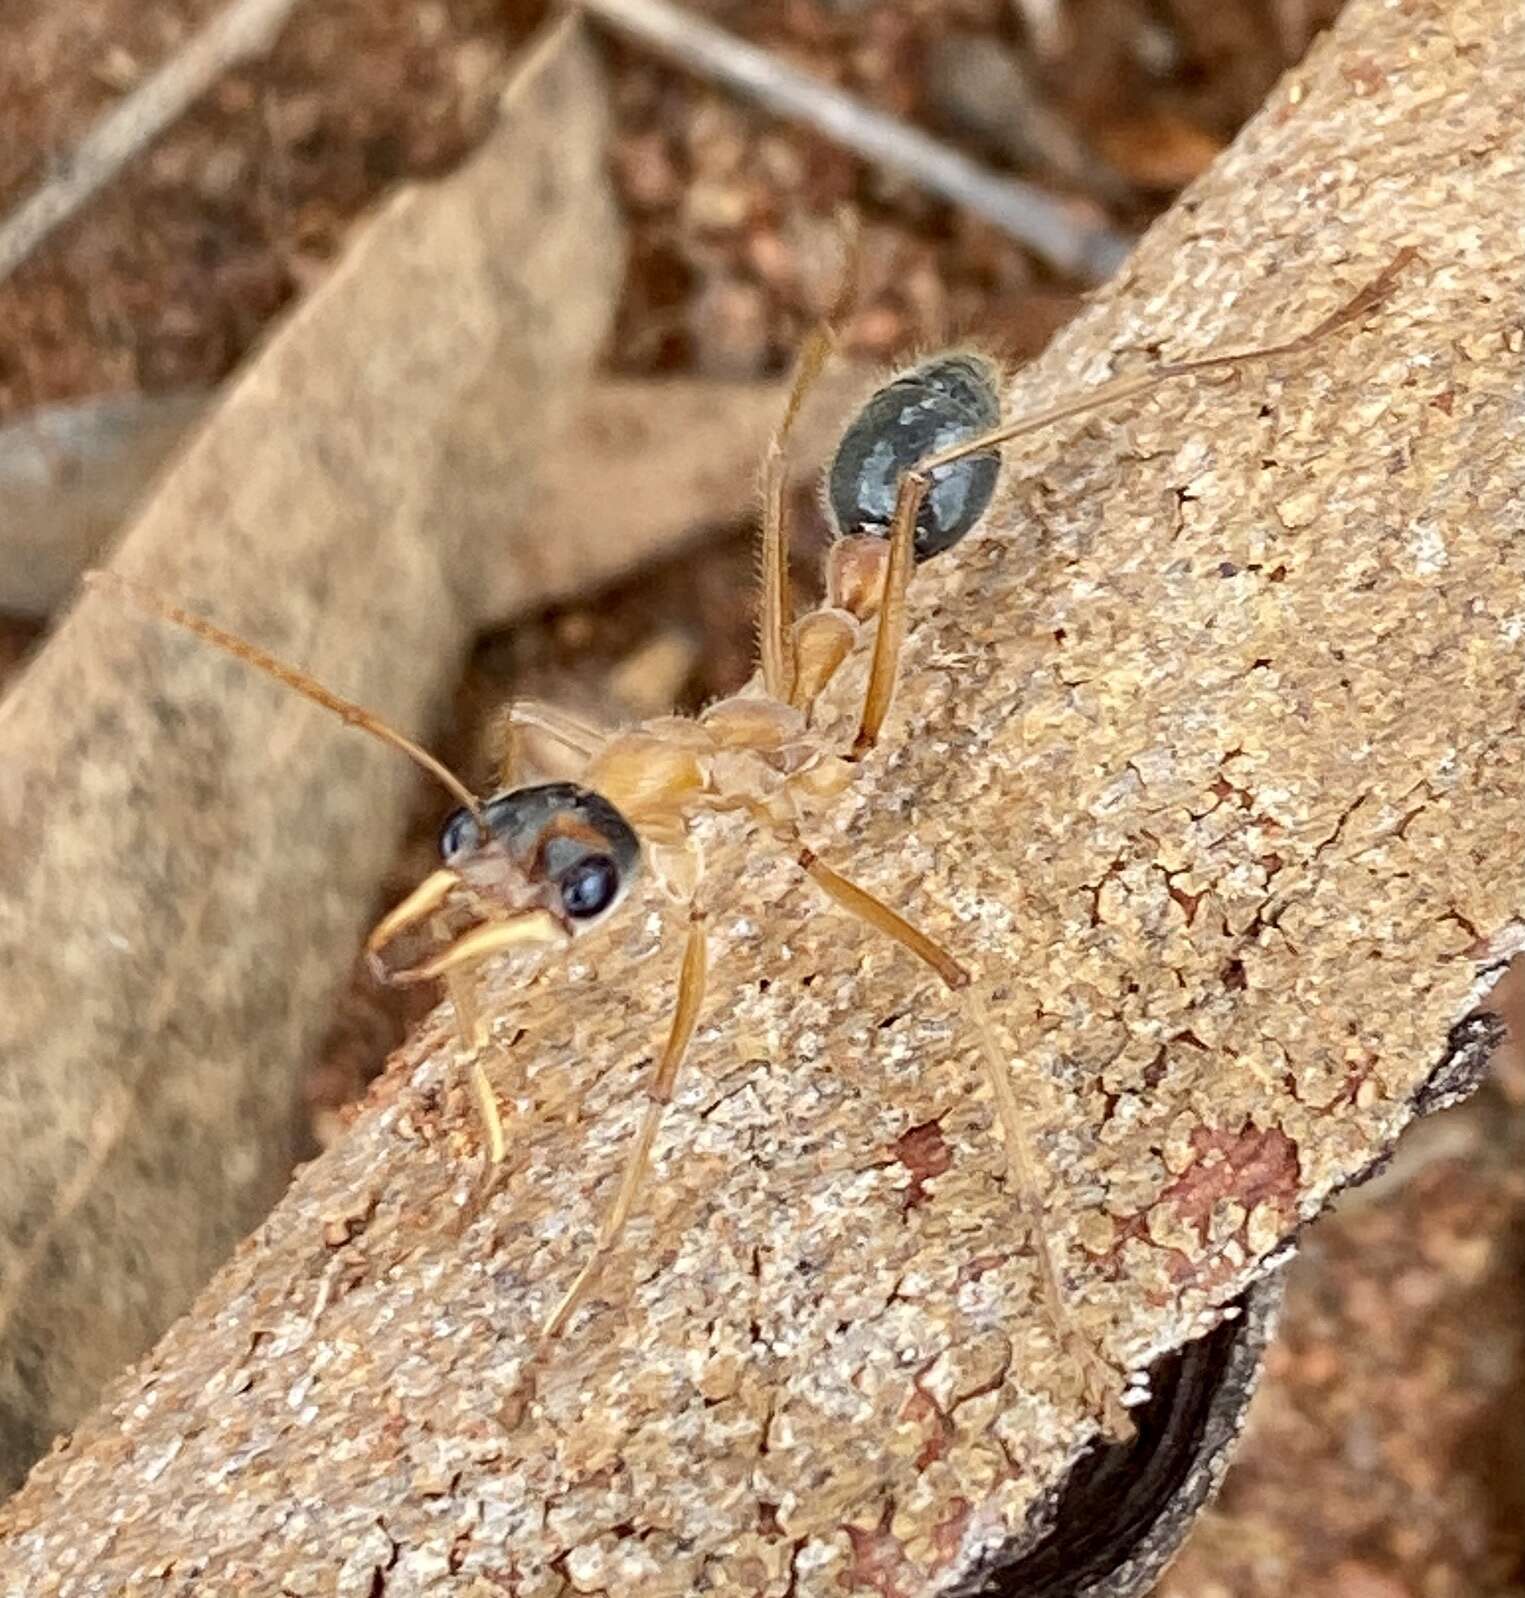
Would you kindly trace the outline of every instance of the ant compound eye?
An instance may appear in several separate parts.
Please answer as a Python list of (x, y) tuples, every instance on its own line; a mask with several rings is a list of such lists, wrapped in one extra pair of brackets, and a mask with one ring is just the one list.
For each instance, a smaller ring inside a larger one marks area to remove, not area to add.
[[(928, 457), (995, 428), (1001, 419), (994, 367), (976, 355), (961, 353), (934, 358), (892, 380), (869, 399), (842, 437), (827, 474), (826, 505), (839, 535), (859, 533), (887, 537), (902, 476)], [(918, 563), (955, 545), (979, 522), (991, 501), (999, 472), (1000, 452), (993, 450), (938, 467), (917, 516), (914, 545)]]
[[(448, 865), (482, 848), (485, 841), (482, 829), (471, 812), (459, 806), (446, 819), (441, 828), (438, 846), (442, 861)], [(501, 838), (512, 828), (517, 818), (518, 794), (504, 794), (485, 801), (479, 806), (488, 837)]]
[(615, 862), (607, 855), (588, 855), (564, 872), (558, 884), (564, 909), (569, 916), (578, 920), (590, 919), (608, 909), (618, 895), (620, 884), (620, 874)]
[(439, 834), (438, 847), (441, 858), (446, 864), (480, 847), (482, 841), (481, 830), (474, 816), (465, 807), (457, 807), (444, 821)]

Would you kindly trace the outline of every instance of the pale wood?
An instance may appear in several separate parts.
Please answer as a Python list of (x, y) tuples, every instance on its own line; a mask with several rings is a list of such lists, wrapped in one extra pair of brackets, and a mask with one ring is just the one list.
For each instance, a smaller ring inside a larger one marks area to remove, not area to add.
[(1038, 186), (991, 170), (954, 148), (717, 27), (685, 7), (662, 0), (583, 0), (583, 10), (616, 32), (757, 103), (776, 116), (807, 127), (864, 158), (987, 220), (1055, 269), (1088, 282), (1104, 282), (1125, 259), (1132, 240), (1110, 228), (1083, 205), (1068, 203)]
[(138, 87), (104, 114), (43, 184), (0, 219), (0, 281), (9, 276), (38, 247), (144, 150), (234, 65), (267, 52), (285, 25), (296, 0), (230, 0)]

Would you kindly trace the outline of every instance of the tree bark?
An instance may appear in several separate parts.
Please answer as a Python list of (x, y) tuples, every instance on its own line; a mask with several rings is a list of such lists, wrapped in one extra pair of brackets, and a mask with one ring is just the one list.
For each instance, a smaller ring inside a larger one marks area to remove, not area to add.
[[(622, 251), (604, 163), (603, 82), (585, 41), (564, 28), (507, 93), (499, 126), (476, 159), (432, 189), (408, 193), (362, 228), (326, 282), (218, 394), (110, 400), (49, 412), (0, 431), (0, 607), (46, 613), (153, 484), (116, 562), (290, 652), (416, 731), (451, 690), (473, 634), (591, 590), (753, 506), (756, 464), (787, 385), (589, 380), (617, 294)], [(70, 617), (0, 724), (12, 833), (0, 859), (11, 894), (0, 937), (13, 1004), (0, 1032), (13, 1158), (0, 1169), (0, 1486), (13, 1486), (49, 1441), (86, 1411), (105, 1381), (150, 1344), (285, 1187), (300, 1139), (301, 1082), (324, 1041), (330, 996), (344, 980), (418, 785), (408, 769), (365, 745), (346, 752), (355, 764), (315, 802), (308, 751), (285, 730), (308, 713), (268, 683), (133, 615)], [(808, 407), (795, 442), (802, 459), (823, 460), (840, 410), (870, 379), (840, 368)], [(58, 771), (80, 767), (123, 781), (125, 805), (51, 803)], [(215, 936), (177, 935), (192, 906)], [(177, 830), (185, 846), (167, 863), (160, 841)], [(620, 506), (620, 538), (609, 538), (609, 506)]]
[[(886, 743), (809, 842), (980, 968), (1049, 1172), (1050, 1233), (1079, 1316), (1116, 1364), (1156, 1369), (1156, 1392), (1335, 1192), (1373, 1168), (1411, 1117), (1465, 1087), (1498, 1031), (1473, 1011), (1519, 940), (1525, 455), (1519, 400), (1525, 268), (1518, 245), (1525, 26), (1512, 0), (1359, 1), (1082, 318), (1010, 390), (1025, 409), (1122, 368), (1301, 332), (1410, 248), (1419, 252), (1380, 311), (1310, 353), (1218, 382), (1177, 385), (1135, 411), (1053, 430), (1009, 451), (1002, 494), (983, 531), (914, 580), (915, 625)], [(0, 1572), (19, 1592), (778, 1593), (1017, 1591), (1046, 1539), (1069, 1536), (1091, 1556), (1079, 1593), (1134, 1593), (1160, 1563), (1159, 1530), (1187, 1488), (1176, 1471), (1153, 1506), (1064, 1492), (1098, 1425), (1049, 1329), (972, 1043), (922, 970), (833, 913), (736, 818), (705, 828), (716, 953), (710, 995), (640, 1214), (568, 1334), (536, 1363), (536, 1328), (584, 1260), (636, 1123), (680, 945), (649, 891), (563, 965), (500, 970), (483, 981), (495, 1080), (512, 1118), (505, 1178), (484, 1202), (475, 1191), (476, 1127), (442, 1012), (399, 1054), (354, 1133), (313, 1166), (195, 1308), (0, 1514)], [(818, 719), (845, 739), (865, 673), (858, 659)]]

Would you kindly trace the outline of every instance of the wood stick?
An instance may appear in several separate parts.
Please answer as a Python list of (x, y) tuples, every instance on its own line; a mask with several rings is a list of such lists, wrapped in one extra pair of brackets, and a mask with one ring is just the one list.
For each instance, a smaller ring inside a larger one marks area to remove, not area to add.
[[(590, 382), (573, 420), (544, 439), (532, 462), (534, 526), (514, 540), (497, 539), (470, 597), (473, 622), (483, 630), (497, 629), (550, 604), (576, 599), (692, 542), (710, 528), (736, 524), (757, 513), (756, 467), (786, 396), (786, 381), (742, 382), (680, 377), (646, 380), (606, 377)], [(45, 617), (69, 595), (80, 572), (106, 548), (160, 470), (217, 402), (214, 395), (200, 390), (166, 395), (108, 396), (21, 417), (0, 431), (0, 612)], [(840, 361), (827, 370), (795, 433), (793, 471), (800, 480), (823, 464), (853, 406), (873, 385), (872, 371)], [(495, 450), (460, 460), (460, 471), (481, 482), (505, 507), (523, 497), (506, 491)], [(619, 506), (619, 537), (610, 537), (610, 506)]]
[(866, 159), (904, 176), (954, 204), (977, 213), (1059, 270), (1092, 282), (1102, 282), (1117, 270), (1133, 241), (1101, 225), (1080, 219), (1076, 211), (1038, 187), (999, 175), (926, 134), (785, 63), (664, 0), (581, 0), (582, 9), (608, 26), (699, 75), (727, 86), (782, 118), (804, 124)]
[[(1419, 255), (1371, 322), (1269, 371), (1162, 390), (1120, 424), (1092, 418), (1013, 445), (988, 525), (915, 575), (903, 678), (881, 748), (806, 835), (976, 971), (1049, 1183), (1050, 1245), (1077, 1313), (1122, 1368), (1197, 1346), (1335, 1193), (1367, 1172), (1414, 1116), (1472, 1081), (1496, 1034), (1467, 1020), (1525, 920), (1520, 597), (1525, 588), (1515, 306), (1525, 301), (1512, 160), (1447, 161), (1454, 150), (1515, 151), (1525, 139), (1525, 39), (1514, 0), (1452, 0), (1440, 35), (1423, 10), (1352, 0), (1333, 33), (1096, 302), (1007, 392), (1012, 409), (1040, 408), (1159, 342), (1164, 359), (1274, 340), (1320, 320), (1409, 246)], [(488, 972), (480, 992), (493, 1078), (515, 1092), (499, 1188), (477, 1197), (475, 1107), (441, 1014), (394, 1061), (367, 1116), (312, 1167), (183, 1321), (0, 1513), (0, 1588), (22, 1592), (164, 1590), (658, 1593), (1049, 1592), (1080, 1568), (1085, 1590), (1132, 1598), (1190, 1521), (1124, 1490), (1155, 1479), (1150, 1456), (1079, 1476), (1112, 1491), (1066, 1493), (1097, 1424), (1051, 1335), (978, 1068), (934, 977), (854, 928), (732, 816), (704, 829), (715, 973), (687, 1075), (653, 1151), (651, 1195), (563, 1343), (537, 1359), (542, 1321), (580, 1270), (642, 1114), (640, 1075), (666, 1020), (660, 887), (652, 883), (555, 970)], [(36, 782), (4, 835), (32, 850), (58, 807), (111, 818), (89, 725)], [(282, 774), (309, 784), (305, 817), (353, 800), (355, 781), (305, 734)], [(61, 1001), (88, 1012), (115, 922), (90, 914)], [(860, 653), (813, 712), (820, 730), (850, 737), (866, 663)], [(215, 856), (193, 835), (183, 876), (237, 866), (240, 815)], [(208, 1000), (203, 1018), (288, 1002), (254, 986)], [(149, 809), (136, 837), (168, 863), (179, 858)], [(1198, 1466), (1211, 1429), (1167, 1424)], [(169, 811), (207, 830), (218, 809)]]
[[(299, 1083), (328, 1031), (331, 997), (347, 979), (418, 788), (409, 765), (248, 668), (110, 599), (93, 595), (73, 608), (6, 698), (0, 717), (0, 965), (6, 974), (0, 1045), (0, 1480), (10, 1480), (90, 1403), (98, 1386), (151, 1341), (283, 1190), (297, 1146)], [(123, 572), (301, 665), (404, 730), (424, 732), (461, 673), (482, 567), (535, 534), (519, 515), (540, 452), (574, 416), (612, 315), (623, 245), (605, 174), (605, 89), (588, 41), (568, 22), (530, 52), (483, 147), (446, 181), (400, 194), (355, 235), (324, 281), (227, 386), (126, 534), (113, 560)], [(501, 513), (493, 540), (466, 536), (459, 506), (491, 477)]]
[(69, 219), (131, 160), (135, 158), (234, 64), (267, 51), (284, 25), (297, 0), (232, 0), (178, 50), (168, 61), (97, 122), (51, 178), (0, 221), (0, 281), (9, 276), (56, 228)]

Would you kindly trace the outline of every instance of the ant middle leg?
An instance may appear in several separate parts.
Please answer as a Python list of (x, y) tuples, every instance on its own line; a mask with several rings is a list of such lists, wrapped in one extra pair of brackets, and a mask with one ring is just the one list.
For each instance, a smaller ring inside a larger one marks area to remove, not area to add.
[(761, 581), (758, 622), (760, 659), (765, 690), (770, 697), (782, 703), (796, 703), (798, 660), (790, 594), (787, 448), (789, 439), (808, 394), (820, 376), (837, 342), (837, 329), (846, 318), (856, 296), (857, 236), (850, 228), (845, 237), (843, 271), (832, 304), (798, 350), (783, 413), (768, 442), (762, 469), (763, 524), (760, 552)]

